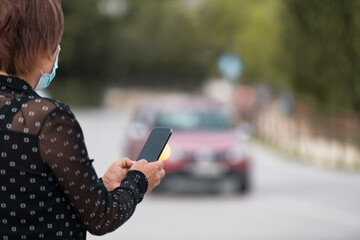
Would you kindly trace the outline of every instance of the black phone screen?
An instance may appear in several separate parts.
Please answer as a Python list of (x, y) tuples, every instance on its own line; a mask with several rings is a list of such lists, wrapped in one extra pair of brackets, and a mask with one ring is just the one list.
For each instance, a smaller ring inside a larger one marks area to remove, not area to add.
[(168, 128), (154, 128), (151, 132), (140, 153), (137, 159), (137, 161), (143, 159), (147, 160), (149, 162), (153, 162), (158, 160), (171, 135), (172, 133), (172, 129)]

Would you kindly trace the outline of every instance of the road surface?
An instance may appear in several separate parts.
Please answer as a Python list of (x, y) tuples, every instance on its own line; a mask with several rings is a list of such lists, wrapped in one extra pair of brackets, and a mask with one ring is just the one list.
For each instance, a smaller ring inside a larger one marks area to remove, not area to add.
[[(93, 236), (88, 233), (88, 239), (98, 239), (167, 240), (172, 239), (191, 240), (195, 239), (218, 240), (297, 240), (360, 240), (360, 174), (331, 170), (322, 169), (303, 164), (251, 142), (250, 147), (253, 158), (253, 189), (250, 194), (243, 196), (228, 194), (224, 195), (218, 194), (151, 194), (145, 197), (144, 201), (138, 206), (132, 218), (116, 231), (105, 236)], [(124, 132), (131, 120), (129, 112), (122, 112), (106, 109), (108, 110), (88, 110), (74, 111), (83, 129), (90, 157), (95, 159), (94, 165), (100, 177), (112, 161), (116, 160), (123, 156), (122, 149), (124, 141)]]

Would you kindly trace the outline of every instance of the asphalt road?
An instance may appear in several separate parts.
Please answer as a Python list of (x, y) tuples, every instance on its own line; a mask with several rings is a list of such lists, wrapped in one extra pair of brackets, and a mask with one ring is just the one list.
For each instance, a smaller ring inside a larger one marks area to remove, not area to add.
[[(151, 194), (145, 197), (144, 201), (140, 204), (132, 218), (116, 231), (107, 235), (98, 237), (88, 234), (88, 239), (126, 239), (139, 240), (198, 239), (235, 240), (239, 239), (252, 240), (293, 240), (297, 239), (318, 240), (360, 240), (360, 174), (321, 169), (300, 163), (253, 143), (249, 146), (254, 159), (253, 166), (253, 188), (250, 194), (243, 196), (231, 194), (186, 194), (182, 193), (162, 194)], [(75, 113), (82, 127), (90, 156), (95, 159), (94, 165), (100, 177), (110, 163), (122, 157), (122, 148), (124, 141), (124, 132), (130, 121), (130, 113), (111, 110), (82, 110)]]

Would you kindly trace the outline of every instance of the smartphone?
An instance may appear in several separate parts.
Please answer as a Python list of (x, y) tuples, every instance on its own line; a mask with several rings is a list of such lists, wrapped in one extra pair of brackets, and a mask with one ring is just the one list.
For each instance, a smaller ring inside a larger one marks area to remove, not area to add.
[(137, 161), (143, 159), (147, 160), (149, 162), (153, 162), (158, 160), (168, 141), (173, 132), (171, 128), (154, 128), (151, 132), (140, 153), (137, 159)]

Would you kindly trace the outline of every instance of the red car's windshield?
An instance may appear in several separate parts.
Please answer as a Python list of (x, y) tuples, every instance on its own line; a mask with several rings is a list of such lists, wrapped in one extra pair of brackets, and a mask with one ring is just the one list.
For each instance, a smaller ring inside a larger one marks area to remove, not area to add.
[(167, 113), (160, 113), (157, 117), (155, 123), (156, 127), (169, 127), (175, 130), (180, 131), (189, 131), (204, 130), (208, 131), (226, 130), (229, 128), (229, 123), (223, 115), (216, 113), (185, 112), (169, 112)]

